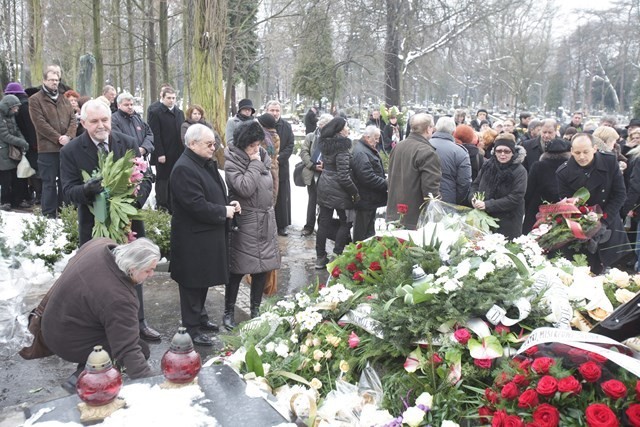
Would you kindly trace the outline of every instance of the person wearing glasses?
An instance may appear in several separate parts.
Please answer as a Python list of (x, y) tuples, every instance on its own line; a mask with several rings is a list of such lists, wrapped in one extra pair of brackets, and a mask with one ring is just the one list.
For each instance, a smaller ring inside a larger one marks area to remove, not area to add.
[(486, 211), (486, 213), (499, 220), (496, 232), (502, 234), (509, 239), (514, 239), (521, 235), (524, 214), (525, 196), (527, 185), (527, 172), (522, 163), (526, 153), (525, 149), (520, 146), (516, 146), (515, 136), (511, 134), (500, 134), (493, 143), (493, 154), (484, 164), (478, 176), (471, 186), (470, 193), (470, 200), (473, 207), (477, 209)]
[(49, 68), (44, 74), (42, 89), (29, 98), (29, 111), (36, 133), (38, 149), (38, 172), (42, 181), (42, 190), (41, 207), (43, 216), (56, 219), (58, 211), (62, 204), (62, 185), (60, 179), (60, 149), (76, 136), (77, 122), (74, 110), (68, 99), (60, 95), (58, 88), (60, 80), (59, 74)]
[(240, 202), (228, 200), (226, 185), (219, 172), (214, 156), (216, 142), (214, 131), (202, 124), (196, 123), (189, 127), (185, 134), (185, 144), (186, 148), (176, 162), (169, 179), (169, 183), (172, 195), (172, 210), (170, 247), (171, 253), (170, 270), (172, 279), (178, 282), (182, 323), (196, 345), (212, 346), (214, 341), (204, 332), (218, 332), (218, 326), (210, 321), (205, 305), (209, 286), (225, 285), (229, 279), (229, 237), (228, 232), (234, 215), (241, 212)]

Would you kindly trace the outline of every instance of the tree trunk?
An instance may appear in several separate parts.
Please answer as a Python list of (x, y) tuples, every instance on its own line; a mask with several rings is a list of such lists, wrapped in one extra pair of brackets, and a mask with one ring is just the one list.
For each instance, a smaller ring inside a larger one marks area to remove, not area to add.
[(155, 45), (155, 24), (153, 4), (153, 0), (145, 0), (148, 2), (147, 7), (147, 28), (146, 45), (147, 53), (148, 73), (144, 76), (148, 76), (148, 105), (156, 99), (159, 88), (157, 84), (157, 70), (156, 63), (157, 59)]
[(133, 7), (132, 0), (126, 0), (127, 19), (128, 39), (127, 43), (128, 45), (128, 57), (130, 62), (129, 67), (129, 90), (131, 94), (135, 94), (136, 85), (135, 78), (135, 65), (136, 63), (135, 59), (136, 55), (134, 42), (133, 35)]
[[(191, 44), (192, 48), (192, 74), (189, 80), (189, 89), (192, 96), (192, 102), (201, 105), (210, 116), (215, 129), (220, 135), (224, 144), (225, 138), (224, 133), (226, 122), (226, 114), (219, 114), (225, 110), (222, 57), (225, 44), (227, 25), (226, 21), (227, 7), (227, 0), (194, 0), (194, 37)], [(221, 149), (215, 153), (221, 168), (224, 163), (224, 157)]]
[(160, 59), (163, 82), (170, 82), (168, 54), (169, 47), (168, 46), (168, 5), (166, 0), (159, 0), (159, 25), (160, 47)]
[(27, 64), (25, 72), (25, 82), (26, 86), (37, 85), (42, 81), (43, 65), (43, 33), (44, 29), (42, 17), (43, 14), (41, 0), (29, 0), (28, 5), (29, 31)]
[(104, 84), (104, 69), (102, 51), (102, 47), (100, 31), (101, 25), (101, 15), (100, 17), (101, 4), (100, 0), (92, 0), (92, 7), (93, 39), (93, 47), (96, 64), (96, 88), (93, 95), (98, 96)]
[(401, 61), (399, 57), (400, 49), (400, 34), (401, 0), (386, 0), (386, 8), (387, 12), (386, 21), (386, 37), (384, 59), (385, 85), (385, 102), (389, 105), (393, 105), (400, 106), (401, 88), (400, 74), (401, 66)]
[(226, 78), (225, 101), (225, 116), (229, 118), (229, 112), (233, 110), (232, 95), (231, 97), (234, 84), (234, 80), (233, 77), (235, 70), (236, 51), (234, 47), (235, 43), (236, 32), (234, 31), (229, 44), (231, 47), (229, 50), (228, 67), (225, 74)]

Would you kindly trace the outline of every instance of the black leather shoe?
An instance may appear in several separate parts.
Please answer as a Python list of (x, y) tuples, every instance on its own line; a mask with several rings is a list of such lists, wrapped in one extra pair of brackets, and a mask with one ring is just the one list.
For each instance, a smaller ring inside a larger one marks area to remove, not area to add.
[(140, 326), (140, 338), (147, 341), (161, 341), (161, 337), (160, 333), (149, 326), (146, 323)]
[(213, 342), (211, 338), (208, 336), (204, 334), (197, 334), (192, 337), (192, 340), (195, 345), (206, 346), (213, 346)]
[(278, 229), (277, 233), (278, 233), (279, 236), (281, 236), (285, 237), (289, 235), (287, 231), (284, 229)]
[(301, 235), (305, 237), (309, 236), (313, 234), (313, 230), (308, 228), (303, 228)]
[(200, 328), (205, 331), (212, 332), (218, 332), (219, 330), (219, 326), (210, 321), (206, 321), (208, 322), (202, 323), (200, 324)]

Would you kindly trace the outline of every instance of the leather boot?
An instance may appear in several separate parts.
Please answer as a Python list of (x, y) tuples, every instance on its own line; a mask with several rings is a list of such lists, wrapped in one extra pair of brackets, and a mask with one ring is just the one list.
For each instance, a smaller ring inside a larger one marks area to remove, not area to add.
[(225, 305), (225, 308), (223, 316), (223, 320), (222, 322), (224, 327), (229, 331), (233, 330), (236, 326), (236, 324), (234, 320), (234, 306), (229, 307)]
[(241, 278), (243, 276), (240, 276), (240, 280), (232, 274), (229, 280), (229, 283), (225, 285), (225, 305), (223, 317), (223, 326), (229, 331), (236, 327), (234, 316), (234, 310), (238, 292)]
[(263, 293), (266, 282), (266, 273), (260, 273), (252, 275), (252, 282), (250, 296), (250, 315), (252, 319), (259, 316), (259, 310), (261, 303)]

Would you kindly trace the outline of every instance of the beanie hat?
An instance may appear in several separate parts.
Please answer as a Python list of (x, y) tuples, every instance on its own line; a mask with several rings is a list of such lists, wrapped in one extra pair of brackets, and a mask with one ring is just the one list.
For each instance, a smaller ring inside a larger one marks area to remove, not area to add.
[(454, 137), (459, 139), (462, 144), (473, 144), (476, 137), (475, 133), (472, 127), (467, 125), (462, 124), (457, 126), (453, 134)]
[(265, 134), (263, 129), (257, 121), (252, 120), (241, 123), (234, 131), (233, 136), (234, 140), (233, 145), (240, 149), (244, 150), (248, 146), (257, 141), (263, 141), (265, 138)]
[(252, 110), (252, 114), (255, 114), (255, 109), (252, 104), (252, 101), (249, 99), (243, 99), (239, 101), (238, 106), (238, 111), (249, 108)]
[(482, 112), (483, 112), (488, 115), (488, 111), (485, 109), (479, 109), (476, 114), (476, 115)]
[(8, 83), (4, 91), (5, 94), (26, 94), (25, 90), (24, 89), (20, 83), (14, 82)]
[(277, 125), (275, 118), (270, 114), (266, 113), (263, 114), (257, 118), (258, 122), (265, 128), (270, 129), (275, 129)]
[(321, 130), (321, 138), (331, 138), (335, 136), (345, 128), (346, 122), (345, 118), (339, 117), (335, 117), (324, 126)]
[(498, 148), (497, 147), (501, 146), (505, 146), (508, 147), (515, 155), (516, 148), (515, 141), (515, 137), (511, 134), (501, 134), (495, 139), (494, 144), (494, 150)]
[(566, 141), (558, 139), (555, 139), (551, 141), (546, 145), (546, 152), (553, 153), (562, 153), (569, 152), (571, 148), (569, 143)]

